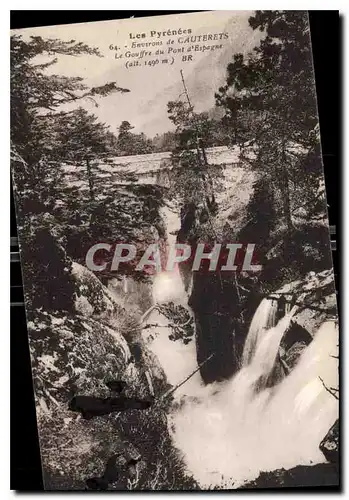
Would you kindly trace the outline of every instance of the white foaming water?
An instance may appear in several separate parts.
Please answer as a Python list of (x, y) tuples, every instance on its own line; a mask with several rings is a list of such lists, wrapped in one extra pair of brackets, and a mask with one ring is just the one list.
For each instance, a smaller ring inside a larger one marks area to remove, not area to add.
[[(264, 335), (258, 335), (251, 359), (230, 381), (212, 385), (205, 398), (201, 392), (199, 401), (187, 402), (172, 418), (174, 442), (184, 455), (188, 470), (202, 487), (228, 487), (237, 488), (247, 481), (255, 479), (261, 472), (284, 468), (288, 469), (298, 465), (309, 465), (326, 461), (319, 448), (319, 444), (338, 416), (338, 402), (325, 388), (319, 377), (323, 380), (327, 387), (337, 387), (338, 379), (337, 352), (338, 332), (334, 322), (326, 322), (319, 329), (310, 345), (304, 350), (296, 366), (284, 380), (272, 388), (263, 387), (256, 391), (256, 381), (259, 389), (273, 369), (280, 342), (296, 309), (292, 310), (273, 327), (265, 331)], [(255, 314), (263, 314), (265, 303), (259, 308)], [(255, 336), (256, 329), (251, 329), (249, 335)]]
[(267, 329), (269, 329), (275, 325), (275, 321), (277, 309), (277, 300), (263, 299), (259, 305), (253, 317), (245, 343), (243, 355), (243, 365), (246, 366), (250, 362), (259, 339)]
[[(168, 302), (181, 303), (187, 303), (187, 297), (177, 264), (175, 264), (173, 271), (163, 271), (156, 274), (153, 281), (152, 288), (153, 299), (155, 303), (160, 304)], [(176, 235), (181, 226), (180, 217), (174, 207), (169, 206), (161, 207), (161, 213), (165, 222), (166, 232), (167, 247), (176, 244)]]
[[(147, 346), (158, 359), (165, 373), (168, 382), (173, 386), (180, 384), (186, 376), (193, 372), (197, 368), (195, 340), (186, 345), (180, 340), (173, 341), (168, 338), (172, 332), (169, 319), (158, 311), (152, 311), (147, 320), (146, 324), (151, 326), (142, 330), (142, 336)], [(204, 387), (199, 372), (197, 372), (181, 387), (175, 393), (175, 397), (179, 398), (184, 395), (197, 395)]]
[[(172, 271), (164, 271), (157, 273), (154, 277), (152, 286), (153, 306), (146, 311), (142, 319), (144, 326), (142, 336), (147, 346), (158, 359), (165, 373), (168, 382), (174, 386), (180, 384), (186, 376), (195, 371), (197, 367), (195, 337), (186, 345), (180, 340), (172, 341), (169, 337), (173, 332), (171, 328), (171, 321), (157, 309), (157, 305), (172, 302), (176, 305), (181, 305), (193, 319), (193, 314), (188, 304), (188, 295), (185, 289), (177, 263)], [(167, 244), (172, 246), (176, 241), (176, 234), (180, 227), (180, 218), (177, 211), (172, 206), (164, 206), (161, 211), (165, 222), (167, 234)], [(196, 395), (205, 388), (200, 375), (197, 371), (185, 384), (176, 391), (174, 397), (179, 398), (184, 395)]]

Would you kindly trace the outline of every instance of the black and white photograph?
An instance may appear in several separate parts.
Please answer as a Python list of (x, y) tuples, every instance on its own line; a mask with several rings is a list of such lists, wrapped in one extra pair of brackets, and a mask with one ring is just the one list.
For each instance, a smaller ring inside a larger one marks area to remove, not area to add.
[(339, 482), (339, 327), (309, 19), (307, 10), (239, 11), (198, 12), (37, 27), (11, 30), (11, 168), (44, 490), (133, 490), (194, 491), (338, 486)]

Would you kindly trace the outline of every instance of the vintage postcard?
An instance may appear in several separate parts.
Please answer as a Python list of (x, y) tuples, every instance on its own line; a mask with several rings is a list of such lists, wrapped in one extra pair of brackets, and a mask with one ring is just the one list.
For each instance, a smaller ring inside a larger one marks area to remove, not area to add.
[(306, 11), (210, 11), (204, 12), (23, 29), (11, 31), (11, 166), (15, 195), (24, 292), (44, 484), (46, 490), (207, 490), (338, 485), (338, 322), (308, 16)]

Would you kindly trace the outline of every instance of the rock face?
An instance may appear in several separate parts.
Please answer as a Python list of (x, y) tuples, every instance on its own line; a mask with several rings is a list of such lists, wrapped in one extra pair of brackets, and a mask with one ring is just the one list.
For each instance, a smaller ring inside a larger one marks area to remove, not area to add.
[(339, 420), (337, 420), (328, 432), (320, 444), (320, 449), (323, 453), (325, 457), (329, 462), (339, 464)]
[(58, 230), (55, 226), (53, 216), (47, 213), (36, 215), (30, 215), (24, 218), (20, 243), (24, 242), (21, 247), (23, 268), (25, 302), (28, 311), (38, 308), (45, 310), (57, 310), (72, 311), (72, 301), (75, 291), (74, 280), (71, 273), (72, 267), (72, 261), (68, 256)]
[[(90, 476), (102, 473), (105, 463), (120, 442), (127, 441), (128, 436), (119, 432), (116, 413), (89, 421), (84, 421), (68, 409), (68, 403), (74, 394), (83, 394), (107, 397), (109, 393), (105, 381), (111, 378), (122, 378), (128, 385), (128, 395), (149, 396), (150, 392), (148, 381), (139, 364), (133, 360), (130, 349), (123, 335), (107, 324), (95, 319), (76, 315), (72, 317), (55, 314), (36, 313), (35, 321), (29, 324), (30, 343), (32, 358), (33, 375), (37, 404), (37, 412), (42, 458), (48, 484), (56, 484), (57, 479), (63, 489), (84, 489), (84, 480)], [(151, 382), (156, 386), (156, 379)]]
[(199, 365), (213, 354), (212, 358), (200, 368), (200, 372), (204, 382), (209, 383), (230, 378), (238, 368), (238, 361), (242, 351), (244, 339), (240, 339), (236, 335), (235, 309), (238, 301), (235, 288), (231, 279), (223, 279), (215, 273), (208, 273), (202, 274), (196, 273), (193, 279), (194, 284), (190, 301), (190, 305), (195, 313), (196, 327), (197, 360)]
[(76, 283), (75, 306), (76, 313), (85, 316), (102, 316), (109, 317), (121, 309), (110, 292), (93, 273), (83, 266), (74, 262), (72, 265), (72, 275)]
[(287, 304), (290, 306), (294, 304), (298, 304), (302, 306), (294, 317), (294, 321), (308, 332), (312, 336), (319, 326), (326, 320), (337, 317), (337, 308), (333, 270), (329, 269), (318, 273), (310, 272), (306, 275), (304, 279), (293, 281), (280, 288), (271, 295), (279, 300), (282, 296)]
[[(86, 489), (87, 478), (102, 476), (108, 461), (121, 447), (141, 456), (139, 470), (136, 477), (120, 476), (120, 481), (109, 486), (109, 489), (169, 488), (171, 484), (178, 484), (180, 488), (193, 482), (185, 476), (182, 462), (172, 444), (167, 427), (167, 404), (141, 411), (130, 410), (85, 420), (78, 414), (69, 410), (68, 403), (74, 395), (111, 396), (106, 382), (111, 379), (120, 379), (126, 382), (126, 396), (144, 398), (161, 394), (168, 388), (163, 371), (156, 359), (146, 348), (138, 331), (137, 318), (130, 317), (114, 299), (112, 294), (90, 271), (73, 262), (71, 276), (76, 290), (73, 311), (44, 311), (36, 309), (31, 311), (28, 326), (42, 460), (46, 487), (50, 489), (73, 490)], [(162, 459), (167, 456), (167, 463)]]
[[(197, 361), (199, 365), (212, 355), (211, 359), (201, 367), (200, 373), (204, 382), (209, 383), (230, 378), (239, 368), (239, 363), (245, 338), (239, 327), (240, 307), (237, 289), (234, 277), (228, 273), (206, 272), (192, 272), (184, 262), (179, 267), (187, 285), (193, 277), (189, 303), (195, 315), (196, 329)], [(231, 168), (231, 156), (226, 165), (221, 165), (221, 186), (215, 194), (215, 209), (208, 218), (203, 216), (206, 212), (205, 207), (188, 205), (181, 215), (181, 226), (178, 236), (177, 241), (191, 244), (217, 242), (230, 242), (235, 241), (239, 231), (247, 220), (246, 206), (253, 192), (253, 184), (255, 180), (255, 174), (241, 164)], [(235, 151), (237, 159), (239, 154)]]

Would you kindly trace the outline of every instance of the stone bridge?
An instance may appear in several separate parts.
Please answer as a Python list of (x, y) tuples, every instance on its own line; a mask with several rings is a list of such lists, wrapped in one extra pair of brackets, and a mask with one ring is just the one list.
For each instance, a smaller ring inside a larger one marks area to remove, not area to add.
[[(156, 153), (114, 158), (116, 164), (113, 168), (113, 172), (126, 172), (134, 175), (138, 183), (147, 184), (156, 184), (161, 186), (168, 187), (171, 180), (171, 171), (172, 167), (171, 160), (171, 152), (166, 152), (162, 153)], [(216, 166), (233, 167), (241, 166), (238, 150), (224, 146), (212, 148), (207, 148), (206, 152), (208, 163), (212, 165), (212, 169)]]
[[(105, 180), (106, 189), (114, 183), (126, 182), (122, 180), (123, 174), (128, 174), (132, 176), (132, 180), (128, 181), (143, 184), (155, 184), (169, 188), (171, 181), (171, 152), (163, 152), (140, 155), (118, 157), (114, 157), (111, 163), (102, 163), (91, 165), (94, 172), (98, 171), (98, 177)], [(237, 148), (229, 148), (225, 146), (219, 146), (221, 147), (207, 148), (206, 153), (208, 163), (214, 168), (217, 166), (222, 166), (226, 169), (234, 170), (234, 167), (241, 167)], [(86, 171), (86, 165), (64, 165), (63, 167), (67, 175), (68, 184), (77, 186), (84, 190), (88, 189), (87, 178), (81, 181), (81, 173)]]

